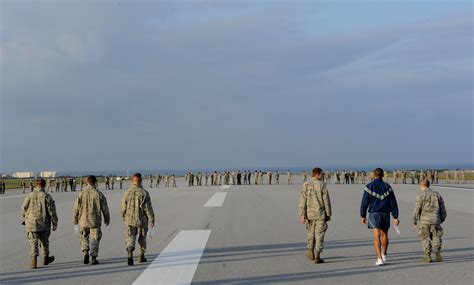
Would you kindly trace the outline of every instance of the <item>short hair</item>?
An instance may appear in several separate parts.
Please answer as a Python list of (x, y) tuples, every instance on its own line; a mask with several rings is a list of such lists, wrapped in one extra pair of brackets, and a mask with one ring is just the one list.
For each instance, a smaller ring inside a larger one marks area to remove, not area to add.
[(37, 179), (36, 179), (35, 183), (36, 185), (41, 187), (45, 187), (46, 183), (46, 182), (43, 178), (39, 178)]
[(321, 174), (323, 172), (321, 168), (317, 167), (315, 168), (313, 168), (312, 173), (313, 176)]
[(426, 180), (422, 180), (420, 184), (429, 188), (430, 187), (430, 183), (429, 180), (425, 179)]
[(132, 179), (133, 177), (137, 177), (138, 179), (142, 180), (142, 177), (141, 173), (135, 173), (132, 175)]
[(384, 170), (381, 168), (376, 168), (373, 173), (375, 174), (373, 175), (377, 178), (381, 178), (384, 177)]
[(91, 185), (95, 185), (97, 181), (97, 180), (96, 176), (92, 175), (91, 175), (86, 178), (86, 182)]

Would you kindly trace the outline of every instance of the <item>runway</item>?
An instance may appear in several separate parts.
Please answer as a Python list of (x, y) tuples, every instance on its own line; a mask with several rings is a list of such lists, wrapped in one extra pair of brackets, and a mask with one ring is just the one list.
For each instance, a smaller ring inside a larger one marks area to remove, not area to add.
[[(34, 270), (29, 269), (28, 245), (25, 232), (21, 222), (20, 207), (24, 197), (19, 190), (8, 191), (6, 196), (0, 198), (0, 257), (0, 283), (77, 284), (313, 284), (469, 284), (473, 281), (474, 257), (474, 193), (472, 185), (443, 185), (432, 188), (442, 194), (449, 214), (444, 226), (444, 262), (425, 265), (421, 262), (423, 255), (421, 243), (411, 224), (411, 217), (418, 188), (414, 185), (392, 185), (396, 194), (400, 208), (401, 234), (397, 235), (394, 230), (390, 230), (391, 238), (388, 264), (382, 267), (374, 267), (375, 258), (370, 231), (360, 224), (359, 209), (364, 185), (329, 185), (333, 209), (333, 216), (326, 235), (326, 245), (323, 253), (326, 263), (315, 265), (306, 258), (306, 229), (298, 221), (298, 203), (301, 184), (300, 177), (295, 177), (295, 184), (235, 186), (223, 190), (220, 186), (206, 187), (186, 187), (184, 179), (178, 179), (178, 188), (149, 188), (157, 219), (154, 237), (148, 239), (147, 263), (127, 267), (124, 240), (124, 226), (119, 213), (121, 200), (125, 190), (100, 190), (106, 195), (111, 215), (111, 225), (102, 229), (103, 234), (99, 255), (100, 264), (96, 266), (83, 265), (78, 235), (74, 234), (72, 222), (72, 205), (76, 193), (53, 193), (60, 221), (58, 230), (52, 233), (50, 240), (50, 252), (57, 258), (53, 264)], [(149, 186), (146, 180), (143, 186)]]

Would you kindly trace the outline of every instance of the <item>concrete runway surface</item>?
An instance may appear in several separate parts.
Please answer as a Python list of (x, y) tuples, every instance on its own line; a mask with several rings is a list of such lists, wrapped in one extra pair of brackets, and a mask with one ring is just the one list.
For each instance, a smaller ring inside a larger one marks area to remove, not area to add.
[(19, 190), (8, 191), (6, 196), (0, 197), (0, 283), (83, 284), (326, 284), (472, 284), (474, 267), (474, 214), (473, 185), (447, 185), (432, 188), (443, 195), (448, 211), (448, 218), (443, 227), (445, 231), (443, 249), (445, 261), (441, 263), (423, 264), (421, 243), (411, 225), (411, 217), (418, 188), (414, 185), (392, 185), (398, 198), (401, 223), (399, 237), (392, 228), (388, 264), (382, 267), (374, 267), (375, 257), (371, 232), (360, 224), (359, 209), (364, 185), (329, 185), (333, 209), (333, 216), (326, 235), (325, 250), (323, 254), (326, 264), (315, 265), (306, 258), (306, 231), (304, 226), (298, 223), (298, 208), (300, 181), (294, 185), (232, 186), (228, 190), (217, 187), (182, 187), (187, 183), (182, 179), (178, 179), (178, 188), (149, 188), (157, 219), (157, 227), (154, 236), (148, 239), (147, 263), (127, 267), (124, 240), (124, 226), (119, 213), (120, 203), (125, 190), (102, 191), (107, 197), (111, 215), (111, 226), (102, 228), (103, 235), (99, 255), (100, 264), (96, 266), (83, 265), (78, 235), (74, 234), (71, 215), (75, 193), (54, 193), (59, 219), (59, 228), (50, 237), (50, 252), (57, 258), (51, 265), (30, 271), (27, 237), (21, 222), (20, 207), (24, 197)]

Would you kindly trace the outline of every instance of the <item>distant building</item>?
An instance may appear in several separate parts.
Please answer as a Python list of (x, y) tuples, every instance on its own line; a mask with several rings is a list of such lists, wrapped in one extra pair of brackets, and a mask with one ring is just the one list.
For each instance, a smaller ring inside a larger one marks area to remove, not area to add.
[(56, 171), (43, 171), (41, 172), (40, 173), (40, 177), (45, 178), (52, 178), (56, 177)]
[(15, 172), (13, 175), (13, 177), (18, 178), (32, 178), (34, 177), (34, 173), (32, 172)]

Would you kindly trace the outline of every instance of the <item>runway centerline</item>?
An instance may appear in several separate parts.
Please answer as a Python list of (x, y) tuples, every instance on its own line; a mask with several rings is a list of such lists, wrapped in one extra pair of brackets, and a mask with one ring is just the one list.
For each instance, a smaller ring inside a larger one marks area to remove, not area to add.
[(189, 230), (187, 231), (180, 231), (176, 237), (172, 240), (160, 254), (142, 273), (132, 284), (191, 284), (195, 272), (197, 268), (210, 235), (211, 230)]
[(222, 207), (223, 204), (227, 194), (226, 192), (217, 192), (210, 198), (204, 206), (205, 207)]

